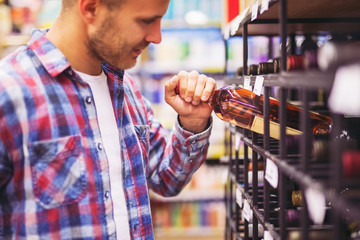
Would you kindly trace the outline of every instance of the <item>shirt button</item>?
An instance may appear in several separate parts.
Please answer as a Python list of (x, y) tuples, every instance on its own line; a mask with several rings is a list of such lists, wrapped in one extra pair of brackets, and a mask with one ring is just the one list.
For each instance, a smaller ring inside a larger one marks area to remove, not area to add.
[(107, 200), (110, 196), (110, 192), (108, 191), (106, 191), (104, 195)]
[(97, 146), (98, 150), (100, 150), (100, 152), (103, 148), (102, 144), (100, 143), (99, 142)]
[(92, 99), (89, 95), (87, 98), (86, 96), (86, 102), (87, 104), (91, 104), (92, 103)]
[(68, 73), (71, 77), (72, 76), (74, 75), (74, 72), (71, 70), (69, 70)]
[(193, 161), (193, 159), (191, 158), (187, 161), (190, 163), (194, 162)]
[(193, 140), (189, 142), (192, 144), (195, 144), (196, 142), (197, 141)]

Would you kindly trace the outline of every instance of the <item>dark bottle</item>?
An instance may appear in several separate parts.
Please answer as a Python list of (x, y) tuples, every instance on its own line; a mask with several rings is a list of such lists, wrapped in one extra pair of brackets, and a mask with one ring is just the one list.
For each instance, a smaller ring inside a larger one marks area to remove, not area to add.
[(243, 76), (243, 67), (239, 67), (238, 69), (237, 67), (236, 75), (239, 76)]
[[(304, 55), (290, 55), (286, 57), (287, 63), (287, 71), (297, 71), (304, 70), (305, 68), (305, 59)], [(280, 58), (279, 58), (273, 61), (274, 68), (274, 72), (277, 73), (278, 73), (280, 68), (281, 62)]]
[(258, 70), (256, 69), (258, 69), (258, 65), (254, 64), (252, 64), (248, 66), (248, 75), (256, 75), (258, 74)]
[(360, 150), (347, 150), (342, 153), (342, 168), (343, 176), (347, 178), (358, 178), (360, 174)]
[[(263, 95), (259, 96), (253, 92), (237, 86), (227, 86), (214, 91), (208, 102), (213, 108), (215, 113), (220, 119), (240, 127), (245, 128), (258, 133), (263, 134), (264, 121), (263, 110)], [(332, 128), (332, 120), (330, 117), (314, 112), (310, 112), (310, 119), (311, 133), (315, 135), (320, 134), (326, 134), (330, 132)], [(286, 133), (288, 134), (296, 135), (301, 134), (300, 127), (300, 116), (301, 108), (287, 103)], [(270, 97), (270, 137), (280, 139), (279, 110), (279, 101)]]
[(260, 75), (267, 74), (276, 73), (275, 71), (274, 62), (260, 62), (258, 66), (257, 72), (259, 76)]
[(305, 35), (305, 38), (301, 45), (301, 54), (304, 55), (304, 65), (305, 69), (314, 69), (318, 68), (317, 63), (317, 53), (318, 47), (316, 41), (314, 41), (312, 36), (310, 35)]

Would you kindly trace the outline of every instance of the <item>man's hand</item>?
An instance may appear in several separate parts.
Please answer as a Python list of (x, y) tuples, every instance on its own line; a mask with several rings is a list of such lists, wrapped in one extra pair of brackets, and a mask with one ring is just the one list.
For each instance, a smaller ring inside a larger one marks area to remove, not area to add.
[[(206, 76), (195, 71), (189, 72), (182, 71), (169, 80), (165, 85), (165, 101), (178, 113), (180, 122), (183, 128), (189, 131), (196, 133), (204, 131), (206, 129), (209, 118), (211, 115), (212, 109), (206, 101), (208, 100), (212, 93), (216, 88), (216, 83), (214, 79)], [(174, 92), (177, 86), (179, 86), (179, 93)]]

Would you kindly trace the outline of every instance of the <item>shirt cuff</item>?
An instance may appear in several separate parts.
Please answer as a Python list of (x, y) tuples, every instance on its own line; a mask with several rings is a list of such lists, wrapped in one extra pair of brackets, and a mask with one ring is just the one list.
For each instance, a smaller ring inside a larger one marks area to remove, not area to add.
[[(186, 146), (193, 145), (196, 143), (196, 148), (201, 147), (206, 145), (209, 141), (213, 124), (213, 120), (212, 116), (210, 116), (208, 121), (207, 128), (202, 132), (198, 133), (194, 133), (187, 130), (182, 127), (179, 120), (178, 116), (175, 123), (175, 130), (177, 137), (180, 141), (181, 142), (185, 143)], [(189, 148), (191, 153), (193, 149)]]

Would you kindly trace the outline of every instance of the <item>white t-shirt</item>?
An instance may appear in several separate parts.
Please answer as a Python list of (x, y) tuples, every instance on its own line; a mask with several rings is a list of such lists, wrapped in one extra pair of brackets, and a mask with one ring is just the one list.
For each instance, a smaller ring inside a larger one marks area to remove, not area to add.
[(130, 240), (128, 215), (124, 193), (122, 186), (123, 186), (122, 179), (122, 173), (120, 145), (118, 126), (117, 125), (113, 107), (107, 82), (107, 77), (104, 72), (97, 76), (88, 75), (80, 72), (77, 72), (82, 79), (90, 85), (94, 99), (103, 145), (108, 159), (109, 165), (111, 191), (114, 213), (113, 211), (118, 240)]

